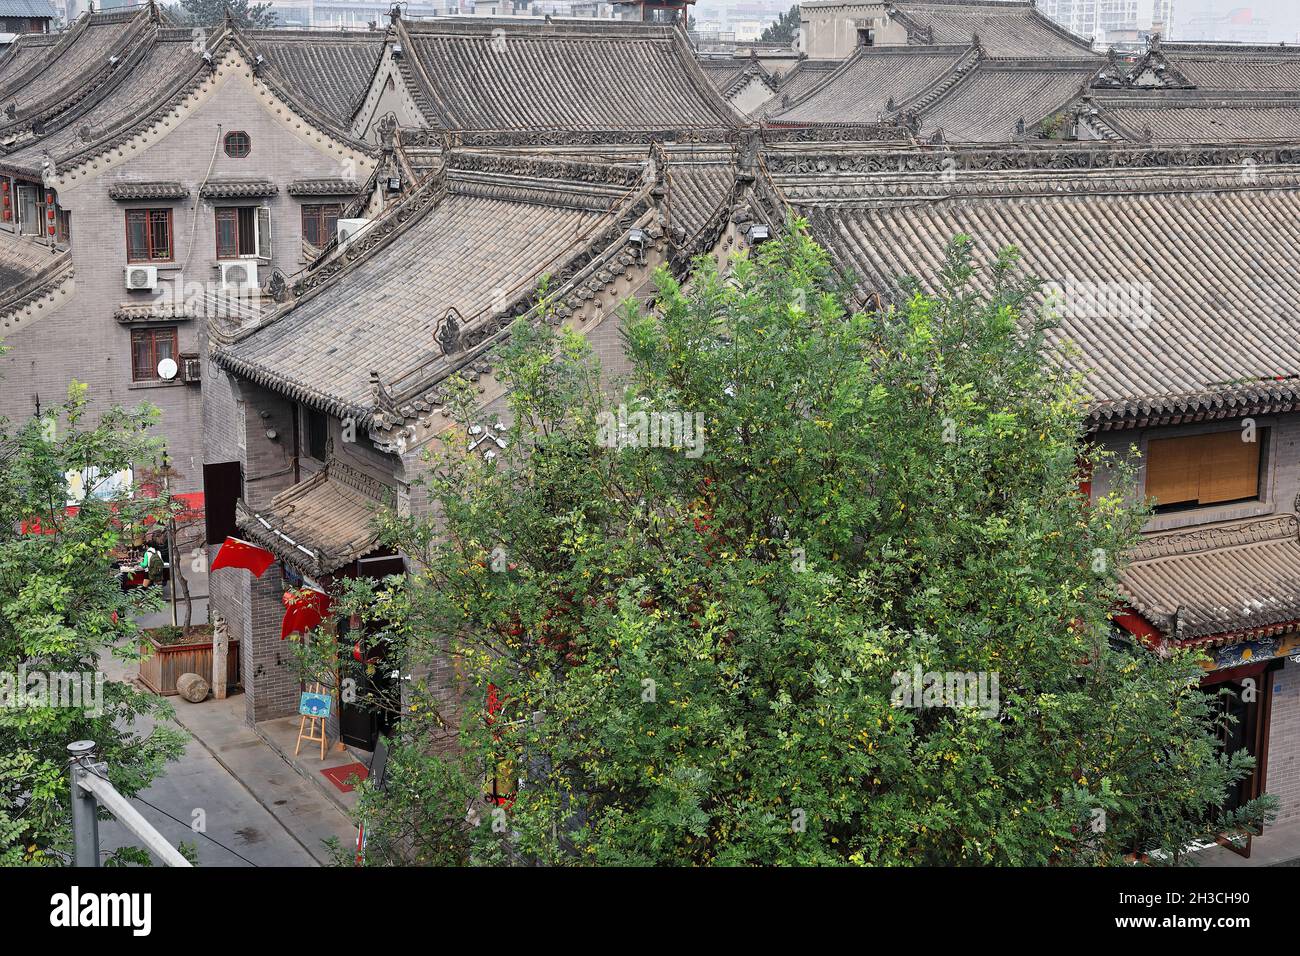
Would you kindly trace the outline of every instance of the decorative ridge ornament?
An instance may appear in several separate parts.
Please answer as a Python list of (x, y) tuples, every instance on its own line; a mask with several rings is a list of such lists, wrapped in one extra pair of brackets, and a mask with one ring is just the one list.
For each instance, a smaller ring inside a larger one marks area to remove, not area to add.
[(444, 355), (453, 355), (461, 350), (461, 317), (458, 311), (453, 307), (448, 310), (435, 332), (435, 339)]

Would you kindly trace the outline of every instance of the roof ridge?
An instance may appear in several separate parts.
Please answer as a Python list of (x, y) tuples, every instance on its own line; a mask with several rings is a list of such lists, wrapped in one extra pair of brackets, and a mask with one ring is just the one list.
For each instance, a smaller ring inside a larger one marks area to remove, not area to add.
[(972, 44), (964, 54), (954, 61), (948, 70), (929, 85), (911, 97), (895, 104), (896, 114), (926, 110), (942, 101), (962, 85), (963, 81), (978, 71), (985, 57), (981, 47)]
[[(152, 45), (152, 35), (160, 28), (152, 13), (154, 8), (151, 4), (134, 11), (133, 16), (105, 22), (132, 23), (110, 48), (98, 69), (83, 72), (68, 83), (62, 84), (43, 99), (15, 112), (14, 119), (0, 126), (0, 133), (10, 133), (20, 136), (29, 131), (36, 135), (44, 135), (35, 129), (38, 122), (53, 119), (73, 108), (111, 82), (123, 63), (139, 62), (141, 41), (145, 47)], [(86, 26), (67, 46), (60, 49), (46, 64), (53, 65), (94, 25), (103, 25), (86, 20)], [(41, 70), (18, 78), (24, 86), (45, 71)], [(1, 100), (16, 91), (16, 82), (0, 95)]]

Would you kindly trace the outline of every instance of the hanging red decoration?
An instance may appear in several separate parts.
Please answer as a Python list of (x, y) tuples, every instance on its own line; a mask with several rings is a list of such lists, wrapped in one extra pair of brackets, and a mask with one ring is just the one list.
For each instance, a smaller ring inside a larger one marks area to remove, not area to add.
[(258, 546), (234, 537), (228, 537), (221, 545), (217, 555), (209, 569), (213, 571), (223, 567), (242, 568), (248, 570), (256, 577), (260, 577), (275, 559), (271, 552)]
[(282, 621), (281, 638), (283, 640), (293, 633), (304, 633), (320, 625), (328, 616), (331, 603), (330, 598), (322, 592), (309, 588), (294, 591), (286, 591), (283, 598), (286, 612)]

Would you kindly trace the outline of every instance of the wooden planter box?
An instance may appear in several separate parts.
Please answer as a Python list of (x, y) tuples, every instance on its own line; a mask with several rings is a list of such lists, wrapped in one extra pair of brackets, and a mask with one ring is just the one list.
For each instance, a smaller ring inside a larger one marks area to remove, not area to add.
[[(142, 683), (155, 693), (166, 696), (177, 695), (176, 680), (185, 673), (196, 673), (211, 681), (213, 665), (213, 646), (210, 639), (203, 643), (160, 644), (150, 636), (146, 635), (142, 643), (142, 650), (152, 651), (147, 659), (140, 662), (139, 676)], [(239, 682), (240, 669), (239, 640), (231, 639), (229, 643), (227, 658), (227, 690), (233, 689)]]

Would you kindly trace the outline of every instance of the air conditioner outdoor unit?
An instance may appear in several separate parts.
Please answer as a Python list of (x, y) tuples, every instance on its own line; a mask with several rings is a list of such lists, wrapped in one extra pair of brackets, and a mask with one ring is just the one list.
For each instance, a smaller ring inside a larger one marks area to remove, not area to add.
[(158, 271), (156, 266), (138, 265), (130, 265), (125, 267), (125, 287), (129, 290), (155, 290), (158, 282)]
[(250, 260), (240, 260), (220, 263), (222, 286), (226, 288), (258, 287), (258, 279), (257, 262)]
[(187, 383), (197, 383), (201, 382), (202, 365), (198, 354), (180, 354), (180, 377)]
[(351, 218), (349, 219), (338, 219), (337, 224), (337, 243), (339, 248), (343, 248), (348, 242), (358, 237), (371, 225), (372, 221), (364, 218)]

